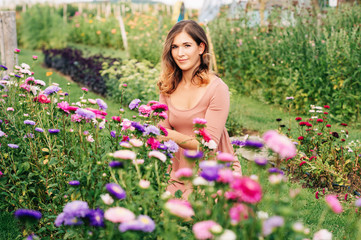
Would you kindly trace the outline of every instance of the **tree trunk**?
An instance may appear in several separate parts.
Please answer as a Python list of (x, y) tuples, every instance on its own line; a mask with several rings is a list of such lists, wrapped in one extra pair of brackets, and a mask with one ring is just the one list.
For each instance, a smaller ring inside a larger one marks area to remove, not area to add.
[(14, 67), (18, 62), (17, 56), (14, 52), (14, 49), (18, 47), (17, 44), (17, 37), (16, 26), (15, 11), (1, 11), (0, 14), (0, 39), (1, 61), (1, 65), (4, 65), (9, 69), (5, 72), (9, 73), (12, 72)]

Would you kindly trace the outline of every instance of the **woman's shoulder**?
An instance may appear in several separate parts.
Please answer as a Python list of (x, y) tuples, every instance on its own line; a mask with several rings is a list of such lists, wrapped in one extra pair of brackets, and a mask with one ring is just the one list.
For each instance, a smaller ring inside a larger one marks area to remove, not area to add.
[(211, 74), (210, 75), (210, 84), (212, 84), (216, 89), (219, 88), (226, 90), (228, 90), (228, 86), (227, 85), (220, 77), (213, 73)]

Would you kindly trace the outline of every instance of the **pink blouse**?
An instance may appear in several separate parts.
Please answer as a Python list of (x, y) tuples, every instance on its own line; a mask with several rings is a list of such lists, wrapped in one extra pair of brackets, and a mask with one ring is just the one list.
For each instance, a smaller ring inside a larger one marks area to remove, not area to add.
[[(230, 142), (229, 136), (225, 126), (229, 111), (230, 99), (228, 86), (218, 77), (209, 83), (209, 84), (204, 95), (201, 99), (193, 108), (185, 110), (174, 107), (169, 96), (167, 97), (161, 94), (159, 101), (167, 105), (168, 107), (168, 118), (160, 124), (166, 128), (174, 130), (185, 135), (194, 136), (193, 127), (193, 118), (203, 118), (207, 120), (207, 127), (206, 129), (216, 143), (217, 147), (216, 151), (219, 151), (234, 154), (233, 148)], [(179, 189), (183, 191), (184, 195), (182, 196), (187, 196), (191, 191), (184, 183), (175, 177), (175, 173), (178, 169), (188, 167), (193, 168), (195, 164), (191, 164), (184, 158), (183, 153), (184, 149), (180, 148), (173, 159), (170, 184), (168, 190), (173, 193)], [(238, 161), (234, 161), (233, 168), (236, 172), (241, 172), (241, 167)]]

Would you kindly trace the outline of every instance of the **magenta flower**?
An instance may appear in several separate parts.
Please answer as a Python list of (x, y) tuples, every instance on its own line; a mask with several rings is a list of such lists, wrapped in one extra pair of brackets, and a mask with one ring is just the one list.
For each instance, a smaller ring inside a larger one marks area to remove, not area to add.
[(168, 110), (168, 106), (165, 104), (158, 103), (156, 104), (151, 105), (151, 109), (155, 112), (161, 112), (166, 111)]
[(318, 190), (315, 194), (315, 198), (318, 199), (319, 199), (319, 192)]
[(294, 157), (296, 154), (296, 148), (293, 142), (285, 136), (280, 134), (274, 130), (270, 130), (263, 135), (263, 139), (268, 147), (274, 151), (274, 152), (279, 154), (281, 158), (285, 158)]
[(209, 221), (204, 221), (194, 224), (192, 229), (196, 239), (202, 240), (207, 239), (212, 239), (213, 237), (212, 233), (210, 232), (211, 228), (219, 224), (211, 220), (207, 220)]
[(197, 126), (194, 127), (201, 128), (205, 127), (206, 123), (207, 125), (207, 120), (202, 118), (196, 118), (194, 119), (193, 120), (193, 124)]
[(242, 177), (240, 178), (236, 178), (231, 184), (231, 188), (236, 191), (236, 192), (239, 196), (240, 200), (241, 200), (248, 203), (256, 203), (260, 201), (262, 197), (262, 190), (260, 184), (257, 182), (248, 177)]
[(238, 224), (241, 220), (248, 219), (248, 209), (246, 205), (242, 204), (236, 204), (236, 205), (232, 207), (229, 211), (229, 215), (231, 219), (231, 224), (234, 225)]
[(333, 212), (336, 212), (334, 213), (338, 214), (342, 212), (342, 206), (341, 204), (335, 195), (327, 195), (325, 198), (326, 201), (328, 205), (329, 205)]

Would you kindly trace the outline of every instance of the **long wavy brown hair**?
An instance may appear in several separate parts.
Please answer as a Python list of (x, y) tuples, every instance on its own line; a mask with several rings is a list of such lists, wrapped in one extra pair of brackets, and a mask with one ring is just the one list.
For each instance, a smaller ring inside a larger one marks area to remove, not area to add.
[(194, 71), (191, 79), (192, 83), (200, 86), (205, 85), (209, 83), (209, 75), (210, 57), (208, 44), (208, 40), (206, 34), (204, 30), (199, 24), (192, 20), (183, 20), (174, 25), (168, 34), (163, 48), (162, 59), (161, 65), (162, 69), (160, 77), (157, 84), (159, 88), (161, 94), (169, 95), (175, 91), (182, 79), (182, 70), (178, 66), (173, 58), (171, 51), (171, 47), (173, 43), (174, 39), (178, 34), (182, 32), (186, 32), (196, 42), (199, 47), (202, 42), (205, 46), (204, 50), (200, 57), (200, 64)]

